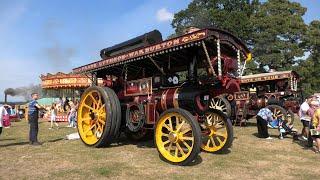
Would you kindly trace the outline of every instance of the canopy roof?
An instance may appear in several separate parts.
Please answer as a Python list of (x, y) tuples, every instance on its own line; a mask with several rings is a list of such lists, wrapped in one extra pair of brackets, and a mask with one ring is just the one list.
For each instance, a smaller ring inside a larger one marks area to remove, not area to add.
[(76, 89), (77, 88), (85, 88), (90, 86), (91, 82), (91, 81), (90, 77), (83, 75), (70, 73), (66, 74), (66, 73), (59, 72), (55, 74), (52, 74), (48, 73), (47, 75), (41, 75), (40, 78), (42, 82), (41, 83), (41, 87), (45, 89), (55, 89), (72, 88)]
[[(144, 63), (150, 63), (149, 57), (157, 57), (160, 63), (164, 61), (163, 56), (167, 54), (174, 54), (174, 56), (170, 62), (174, 63), (178, 60), (182, 62), (177, 62), (177, 66), (180, 65), (185, 65), (185, 59), (191, 51), (184, 51), (182, 50), (196, 46), (201, 46), (201, 41), (215, 41), (219, 39), (221, 44), (222, 48), (229, 50), (230, 49), (236, 50), (240, 50), (240, 54), (243, 59), (250, 59), (251, 55), (250, 51), (242, 41), (230, 33), (222, 30), (211, 28), (206, 28), (208, 29), (203, 29), (171, 39), (169, 39), (153, 45), (140, 48), (125, 52), (118, 55), (112, 56), (109, 58), (97, 61), (74, 69), (73, 70), (74, 73), (87, 73), (96, 72), (103, 69), (108, 69), (115, 66), (120, 66), (124, 64), (142, 60), (146, 60), (139, 63), (134, 64), (136, 68), (143, 64), (147, 67), (149, 66)], [(149, 71), (152, 72), (152, 69)]]
[(299, 79), (299, 75), (294, 71), (276, 71), (278, 72), (263, 73), (250, 75), (244, 76), (241, 77), (241, 84), (256, 82), (266, 81), (273, 80), (287, 79), (294, 78)]

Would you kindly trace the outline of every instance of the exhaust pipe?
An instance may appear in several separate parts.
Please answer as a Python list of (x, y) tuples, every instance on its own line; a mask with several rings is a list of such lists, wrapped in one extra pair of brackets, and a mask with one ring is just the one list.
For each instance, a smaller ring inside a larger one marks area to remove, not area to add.
[(4, 103), (7, 104), (7, 95), (8, 94), (4, 93), (5, 95), (4, 99)]

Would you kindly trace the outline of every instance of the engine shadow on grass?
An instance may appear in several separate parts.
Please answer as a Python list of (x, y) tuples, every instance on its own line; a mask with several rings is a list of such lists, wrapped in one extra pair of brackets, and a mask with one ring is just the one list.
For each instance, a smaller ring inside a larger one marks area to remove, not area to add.
[(128, 138), (124, 135), (121, 135), (114, 143), (109, 146), (112, 147), (118, 147), (128, 145), (135, 145), (139, 148), (155, 148), (154, 142), (153, 139), (134, 140), (132, 140)]
[[(182, 166), (190, 167), (195, 166), (201, 164), (203, 160), (201, 156), (200, 155), (199, 153), (196, 158), (195, 156), (195, 159), (191, 162), (185, 165)], [(172, 163), (165, 159), (161, 156), (159, 154), (159, 157), (161, 160), (170, 164), (172, 164)]]
[(202, 152), (202, 153), (206, 153), (214, 155), (226, 155), (231, 153), (231, 150), (230, 149), (226, 149), (226, 150), (218, 152), (212, 152), (214, 153), (203, 151)]
[(199, 154), (192, 162), (185, 166), (195, 166), (202, 163), (203, 160), (201, 156)]

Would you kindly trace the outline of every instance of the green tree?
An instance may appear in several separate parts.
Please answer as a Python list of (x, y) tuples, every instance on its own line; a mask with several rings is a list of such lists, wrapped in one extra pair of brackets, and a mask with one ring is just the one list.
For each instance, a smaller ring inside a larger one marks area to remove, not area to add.
[(314, 93), (316, 92), (320, 92), (320, 38), (320, 21), (317, 20), (310, 23), (303, 42), (305, 43), (306, 49), (310, 54), (308, 58), (304, 61), (300, 61), (302, 62), (295, 68), (302, 78), (301, 81), (301, 87), (305, 88), (304, 89), (304, 92), (309, 95)]
[(242, 39), (248, 43), (251, 43), (252, 25), (253, 25), (250, 19), (259, 3), (259, 0), (194, 0), (189, 4), (187, 9), (181, 11), (175, 14), (171, 25), (175, 28), (176, 34), (181, 34), (186, 27), (190, 26), (194, 26), (202, 28), (211, 26), (223, 29), (228, 31), (234, 34)]
[(292, 65), (296, 64), (304, 54), (304, 50), (302, 41), (307, 27), (302, 17), (306, 13), (306, 8), (303, 7), (298, 3), (287, 0), (270, 0), (260, 5), (260, 6), (252, 19), (254, 25), (253, 41), (254, 46), (253, 51), (255, 58), (255, 60), (263, 65), (268, 65), (277, 70), (283, 70), (292, 69)]
[(257, 64), (264, 65), (269, 65), (277, 70), (282, 70), (291, 69), (293, 65), (298, 64), (304, 53), (303, 41), (302, 40), (307, 27), (302, 18), (302, 17), (307, 10), (298, 3), (287, 0), (269, 0), (263, 3), (258, 0), (194, 0), (189, 4), (188, 8), (175, 14), (172, 25), (175, 29), (177, 34), (181, 33), (186, 26), (196, 26), (200, 27), (213, 26), (227, 30), (244, 40), (253, 51), (254, 60), (248, 66), (250, 72), (256, 72), (255, 68)]

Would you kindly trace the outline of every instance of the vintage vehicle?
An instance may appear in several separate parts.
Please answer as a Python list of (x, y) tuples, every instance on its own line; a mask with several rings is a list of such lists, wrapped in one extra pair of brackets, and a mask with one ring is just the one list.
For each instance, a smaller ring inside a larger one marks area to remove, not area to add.
[[(181, 36), (163, 41), (159, 36), (158, 31), (154, 31), (114, 46), (101, 50), (102, 60), (73, 69), (74, 73), (89, 74), (92, 78), (93, 84), (82, 94), (78, 110), (78, 131), (82, 141), (88, 146), (99, 147), (105, 146), (115, 141), (121, 132), (125, 132), (128, 137), (133, 136), (137, 138), (142, 137), (146, 131), (154, 131), (155, 145), (161, 158), (173, 164), (185, 165), (193, 161), (201, 150), (212, 152), (224, 151), (231, 146), (233, 139), (232, 123), (221, 111), (209, 108), (210, 98), (238, 84), (235, 79), (240, 68), (240, 63), (252, 57), (247, 47), (237, 38), (224, 30), (209, 28), (188, 33)], [(97, 85), (97, 78), (103, 78), (103, 87)], [(143, 42), (145, 45), (136, 45)]]
[(249, 75), (241, 77), (241, 92), (236, 92), (234, 95), (234, 99), (236, 106), (236, 117), (235, 122), (243, 122), (252, 117), (256, 115), (260, 108), (267, 106), (274, 110), (274, 116), (281, 116), (285, 119), (288, 124), (292, 125), (294, 118), (294, 113), (297, 113), (299, 111), (299, 107), (302, 100), (302, 95), (297, 86), (299, 79), (299, 75), (294, 71), (280, 71), (274, 72)]

